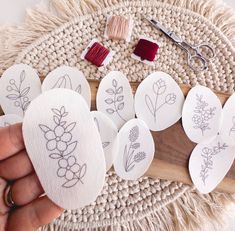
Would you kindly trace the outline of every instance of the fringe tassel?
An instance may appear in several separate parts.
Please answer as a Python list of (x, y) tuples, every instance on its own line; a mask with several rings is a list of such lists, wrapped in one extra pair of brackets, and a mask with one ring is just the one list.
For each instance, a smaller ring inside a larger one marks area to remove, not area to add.
[[(5, 28), (7, 27), (0, 28), (1, 37), (0, 40), (0, 74), (6, 69), (13, 64), (18, 54), (25, 48), (44, 35), (52, 31), (75, 17), (92, 13), (105, 7), (111, 6), (126, 1), (124, 0), (80, 0), (79, 2), (76, 0), (50, 0), (50, 8), (41, 5), (33, 9), (27, 11), (27, 15), (24, 25), (12, 27)], [(207, 18), (224, 33), (231, 42), (234, 47), (235, 45), (235, 18), (232, 10), (220, 1), (222, 0), (160, 0), (165, 3), (166, 3), (193, 11)], [(131, 0), (129, 1), (135, 2), (135, 0)]]
[(65, 229), (68, 231), (96, 231), (100, 230), (105, 231), (105, 230), (122, 231), (133, 231), (131, 230), (140, 231), (144, 230), (155, 231), (195, 231), (208, 230), (219, 231), (225, 227), (227, 219), (229, 215), (226, 208), (231, 202), (235, 203), (235, 196), (218, 192), (213, 194), (203, 195), (194, 190), (190, 189), (180, 196), (173, 202), (168, 201), (168, 205), (163, 205), (153, 210), (129, 220), (125, 217), (121, 218), (121, 221), (116, 221), (112, 219), (113, 224), (106, 225), (99, 223), (95, 224), (83, 223), (76, 223), (68, 222), (58, 219), (54, 221), (55, 222), (41, 228), (40, 231), (62, 231)]

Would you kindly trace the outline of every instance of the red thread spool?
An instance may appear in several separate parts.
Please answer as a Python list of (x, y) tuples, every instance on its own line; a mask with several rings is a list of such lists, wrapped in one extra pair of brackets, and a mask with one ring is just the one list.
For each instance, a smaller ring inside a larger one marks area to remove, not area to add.
[(159, 46), (155, 43), (145, 39), (140, 39), (134, 51), (134, 54), (139, 57), (143, 60), (146, 60), (151, 62), (154, 61), (156, 55), (159, 48)]
[(85, 54), (85, 59), (89, 61), (93, 64), (97, 66), (98, 67), (102, 66), (103, 63), (106, 58), (110, 52), (109, 50), (97, 42), (95, 42), (88, 51), (86, 55)]

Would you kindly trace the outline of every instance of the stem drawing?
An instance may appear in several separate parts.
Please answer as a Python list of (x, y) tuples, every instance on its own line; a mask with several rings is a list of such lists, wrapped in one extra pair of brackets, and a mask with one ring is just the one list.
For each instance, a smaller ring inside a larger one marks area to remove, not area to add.
[(212, 147), (212, 148), (205, 147), (202, 149), (202, 153), (201, 155), (203, 158), (203, 164), (201, 166), (200, 176), (205, 186), (206, 184), (206, 180), (209, 176), (209, 171), (213, 169), (213, 157), (218, 154), (222, 151), (226, 149), (228, 147), (225, 143), (221, 145), (221, 144), (219, 141), (217, 145)]
[(106, 91), (110, 96), (109, 98), (105, 99), (105, 103), (110, 106), (110, 107), (106, 109), (106, 112), (111, 115), (116, 113), (120, 119), (124, 121), (125, 122), (127, 122), (127, 120), (123, 118), (121, 114), (120, 113), (124, 108), (125, 105), (124, 100), (123, 90), (123, 86), (118, 86), (118, 83), (116, 79), (113, 79), (112, 84), (112, 88), (107, 89)]
[(128, 139), (129, 139), (129, 144), (126, 144), (124, 150), (123, 162), (125, 171), (128, 172), (130, 172), (135, 166), (135, 164), (139, 163), (145, 159), (146, 157), (146, 153), (142, 151), (138, 152), (137, 152), (140, 147), (140, 143), (137, 142), (137, 141), (139, 137), (139, 128), (138, 126), (134, 126), (130, 131)]
[(206, 130), (210, 130), (211, 129), (209, 126), (209, 122), (213, 117), (215, 115), (216, 107), (212, 107), (208, 108), (208, 104), (207, 102), (203, 100), (203, 95), (200, 95), (200, 97), (197, 93), (196, 98), (197, 104), (195, 109), (194, 112), (195, 113), (192, 118), (193, 123), (195, 124), (194, 128), (196, 129), (200, 129), (203, 136)]
[(53, 113), (53, 120), (54, 124), (55, 124), (53, 128), (49, 128), (48, 126), (43, 124), (39, 124), (39, 127), (44, 134), (46, 141), (46, 148), (50, 153), (49, 158), (53, 159), (58, 161), (58, 165), (57, 176), (64, 179), (65, 181), (61, 187), (70, 188), (74, 186), (79, 182), (83, 184), (83, 179), (86, 173), (87, 169), (87, 165), (78, 163), (77, 159), (73, 153), (75, 152), (77, 147), (78, 141), (73, 141), (73, 136), (72, 131), (76, 126), (76, 122), (69, 123), (64, 119), (70, 114), (66, 110), (64, 106), (59, 109), (55, 108), (51, 109)]
[(10, 94), (9, 93), (6, 97), (10, 100), (13, 100), (14, 102), (14, 106), (20, 108), (24, 114), (26, 110), (30, 103), (30, 101), (28, 96), (29, 90), (30, 92), (30, 87), (23, 87), (23, 85), (26, 75), (25, 71), (23, 70), (20, 75), (20, 79), (19, 84), (17, 84), (15, 79), (10, 79), (9, 84), (6, 89)]
[[(155, 124), (157, 120), (157, 113), (163, 106), (168, 105), (173, 105), (176, 101), (177, 96), (173, 93), (170, 93), (166, 95), (165, 94), (167, 87), (167, 86), (164, 80), (160, 79), (153, 83), (152, 89), (154, 94), (154, 99), (151, 98), (150, 95), (146, 94), (145, 97), (145, 101), (146, 105), (148, 108), (149, 111), (153, 116)], [(160, 97), (164, 97), (164, 101), (163, 102), (159, 104), (159, 99)]]

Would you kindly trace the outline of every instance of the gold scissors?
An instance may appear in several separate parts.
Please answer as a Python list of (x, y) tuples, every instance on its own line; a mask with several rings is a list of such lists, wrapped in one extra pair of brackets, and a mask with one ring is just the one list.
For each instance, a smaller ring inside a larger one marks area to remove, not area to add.
[(213, 59), (215, 57), (215, 53), (214, 49), (210, 46), (206, 44), (192, 45), (183, 40), (182, 38), (177, 35), (172, 31), (166, 28), (157, 21), (152, 19), (150, 19), (150, 20), (146, 18), (147, 21), (153, 26), (161, 31), (168, 37), (177, 45), (187, 53), (187, 62), (189, 67), (193, 70), (197, 72), (203, 71), (208, 69), (208, 65), (209, 61)]

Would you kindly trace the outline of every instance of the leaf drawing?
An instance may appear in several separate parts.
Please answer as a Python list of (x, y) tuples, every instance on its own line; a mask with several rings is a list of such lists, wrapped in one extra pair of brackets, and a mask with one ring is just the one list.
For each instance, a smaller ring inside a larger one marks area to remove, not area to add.
[(220, 153), (220, 152), (224, 150), (228, 147), (225, 143), (221, 145), (221, 144), (219, 141), (218, 144), (215, 146), (211, 148), (205, 147), (202, 149), (202, 153), (201, 155), (203, 158), (203, 164), (201, 166), (200, 176), (205, 186), (206, 184), (206, 180), (209, 176), (209, 171), (213, 169), (213, 157)]
[(28, 95), (30, 91), (30, 87), (25, 87), (23, 86), (25, 78), (26, 78), (26, 74), (25, 70), (23, 70), (20, 75), (20, 80), (18, 84), (17, 84), (15, 79), (10, 79), (9, 84), (6, 89), (9, 93), (9, 94), (5, 96), (10, 100), (14, 101), (14, 106), (20, 108), (24, 114), (30, 103), (29, 97)]
[(235, 116), (233, 116), (232, 119), (232, 126), (229, 133), (229, 135), (230, 137), (232, 133), (235, 132)]
[(214, 117), (216, 109), (216, 107), (212, 107), (208, 108), (208, 104), (207, 102), (203, 100), (203, 95), (200, 95), (200, 97), (197, 93), (196, 98), (197, 103), (194, 110), (194, 114), (192, 118), (193, 123), (195, 124), (194, 128), (196, 129), (200, 129), (203, 136), (206, 130), (210, 130), (209, 124), (210, 120)]
[(40, 129), (43, 133), (46, 140), (46, 148), (49, 153), (50, 151), (49, 158), (58, 161), (58, 165), (59, 167), (57, 171), (57, 176), (64, 179), (65, 182), (61, 186), (65, 188), (70, 188), (75, 186), (79, 182), (83, 184), (83, 179), (86, 174), (87, 169), (87, 165), (85, 164), (82, 165), (78, 164), (78, 161), (74, 154), (77, 147), (78, 141), (73, 140), (73, 136), (72, 132), (78, 123), (74, 122), (68, 123), (65, 118), (69, 114), (66, 110), (64, 106), (57, 108), (52, 108), (51, 110), (53, 114), (53, 121), (55, 124), (52, 129), (46, 125), (42, 124), (38, 125)]
[(122, 117), (121, 112), (123, 110), (125, 106), (124, 99), (123, 90), (123, 86), (118, 86), (118, 81), (115, 79), (113, 79), (112, 82), (112, 87), (107, 89), (105, 92), (110, 96), (103, 101), (107, 104), (108, 108), (106, 110), (107, 113), (111, 115), (116, 114), (119, 118), (125, 122), (128, 121)]
[[(100, 134), (101, 131), (99, 122), (97, 118), (95, 117), (94, 116), (94, 121), (99, 132)], [(106, 141), (107, 142), (102, 142), (102, 145), (103, 149), (107, 148), (111, 143), (112, 142), (108, 142)]]
[(129, 143), (125, 145), (123, 159), (124, 168), (126, 172), (129, 172), (134, 169), (134, 168), (136, 164), (141, 162), (142, 161), (146, 158), (146, 153), (142, 151), (138, 152), (138, 148), (139, 149), (141, 145), (137, 141), (139, 137), (139, 127), (137, 126), (135, 126), (130, 130), (128, 138), (129, 142)]
[(62, 76), (56, 81), (57, 82), (53, 85), (52, 89), (57, 88), (64, 88), (73, 90), (80, 94), (82, 93), (82, 88), (81, 84), (78, 84), (77, 87), (73, 87), (72, 81), (70, 76), (68, 74), (66, 74)]
[[(165, 94), (167, 87), (167, 86), (164, 80), (160, 79), (153, 83), (152, 90), (154, 96), (153, 100), (147, 93), (145, 96), (145, 103), (149, 111), (152, 115), (154, 119), (155, 124), (156, 123), (157, 117), (157, 113), (163, 106), (168, 105), (173, 105), (176, 101), (177, 96), (173, 93), (170, 93), (166, 95)], [(159, 104), (159, 98), (161, 97), (165, 98), (161, 104)]]

